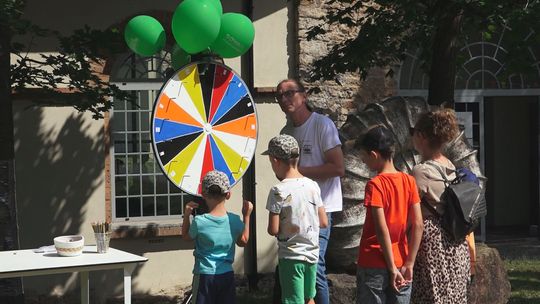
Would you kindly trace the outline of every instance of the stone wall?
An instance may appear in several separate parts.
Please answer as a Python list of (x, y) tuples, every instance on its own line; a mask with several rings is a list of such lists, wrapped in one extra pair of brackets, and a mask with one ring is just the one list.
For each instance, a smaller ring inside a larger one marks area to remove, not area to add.
[[(307, 82), (314, 61), (328, 53), (333, 46), (355, 36), (359, 30), (342, 25), (325, 25), (329, 9), (330, 10), (343, 8), (346, 4), (336, 1), (329, 6), (324, 0), (299, 0), (298, 5), (298, 75), (308, 88), (318, 87), (321, 92), (311, 92), (309, 99), (312, 106), (318, 111), (328, 115), (339, 127), (344, 123), (347, 116), (351, 111), (368, 103), (380, 101), (389, 96), (395, 95), (397, 85), (395, 79), (385, 77), (388, 68), (375, 68), (371, 70), (367, 78), (362, 81), (358, 73), (350, 73), (336, 74), (333, 80)], [(306, 36), (310, 28), (323, 24), (328, 33), (319, 35), (308, 41)]]

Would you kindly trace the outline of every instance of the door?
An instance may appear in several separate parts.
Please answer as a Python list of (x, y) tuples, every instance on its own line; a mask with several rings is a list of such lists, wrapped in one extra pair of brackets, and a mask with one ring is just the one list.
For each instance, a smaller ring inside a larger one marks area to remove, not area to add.
[(485, 174), (488, 179), (486, 194), (488, 206), (487, 226), (492, 227), (513, 227), (526, 230), (529, 226), (538, 224), (539, 187), (538, 168), (539, 155), (538, 150), (538, 128), (539, 124), (538, 115), (538, 96), (512, 96), (510, 97), (485, 97), (484, 101), (485, 167)]

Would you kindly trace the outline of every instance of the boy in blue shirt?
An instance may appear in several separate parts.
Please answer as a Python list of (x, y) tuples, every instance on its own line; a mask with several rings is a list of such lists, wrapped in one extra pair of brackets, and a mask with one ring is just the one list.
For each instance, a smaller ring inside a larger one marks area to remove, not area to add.
[(219, 171), (209, 171), (202, 180), (202, 195), (209, 209), (208, 213), (196, 216), (191, 224), (189, 218), (193, 210), (199, 206), (194, 201), (186, 204), (183, 218), (182, 235), (184, 240), (195, 240), (195, 246), (194, 254), (195, 260), (193, 272), (194, 276), (192, 288), (193, 303), (200, 304), (228, 304), (236, 302), (234, 275), (232, 265), (235, 253), (235, 243), (243, 248), (247, 243), (249, 238), (249, 221), (253, 206), (251, 202), (244, 200), (242, 209), (243, 223), (238, 215), (226, 211), (225, 202), (231, 197), (229, 181), (226, 175)]

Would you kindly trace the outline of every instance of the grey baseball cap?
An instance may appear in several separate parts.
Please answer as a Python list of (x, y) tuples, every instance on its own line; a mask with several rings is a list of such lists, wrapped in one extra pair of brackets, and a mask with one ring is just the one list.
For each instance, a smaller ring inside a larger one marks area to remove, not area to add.
[(261, 154), (264, 155), (270, 155), (276, 158), (286, 160), (299, 157), (300, 153), (300, 149), (298, 143), (293, 136), (282, 134), (271, 139), (268, 144), (268, 149)]
[(230, 191), (230, 187), (229, 180), (225, 173), (221, 172), (222, 171), (212, 170), (214, 171), (209, 171), (204, 177), (202, 181), (202, 187), (201, 191), (204, 193), (208, 193), (210, 187), (215, 186), (219, 187), (219, 190), (220, 188), (222, 194), (224, 194)]

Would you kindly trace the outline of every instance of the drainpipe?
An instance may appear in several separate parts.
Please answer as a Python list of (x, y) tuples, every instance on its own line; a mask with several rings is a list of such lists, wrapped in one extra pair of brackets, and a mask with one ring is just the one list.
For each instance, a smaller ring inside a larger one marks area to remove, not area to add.
[[(253, 211), (250, 220), (250, 232), (249, 241), (244, 250), (244, 271), (247, 276), (249, 291), (253, 291), (257, 290), (258, 275), (257, 266), (257, 254), (256, 231), (256, 196), (255, 165), (255, 156), (253, 156), (251, 163), (244, 175), (242, 180), (243, 190), (243, 198), (249, 200), (253, 203)], [(245, 54), (241, 56), (241, 74), (244, 81), (249, 88), (250, 92), (254, 92), (254, 86), (253, 47), (251, 47)], [(243, 14), (247, 16), (250, 20), (253, 20), (253, 0), (242, 0), (242, 8)]]
[[(537, 162), (537, 166), (536, 171), (537, 169), (536, 177), (540, 179), (540, 117), (540, 95), (537, 99), (536, 106), (536, 113), (537, 111), (536, 120), (536, 125), (537, 123), (536, 130), (536, 143), (537, 147), (536, 151), (537, 155), (536, 154)], [(537, 184), (537, 190), (538, 192), (536, 197), (538, 200), (537, 205), (538, 203), (537, 216), (537, 224), (536, 231), (538, 239), (540, 239), (540, 186), (539, 188)]]

